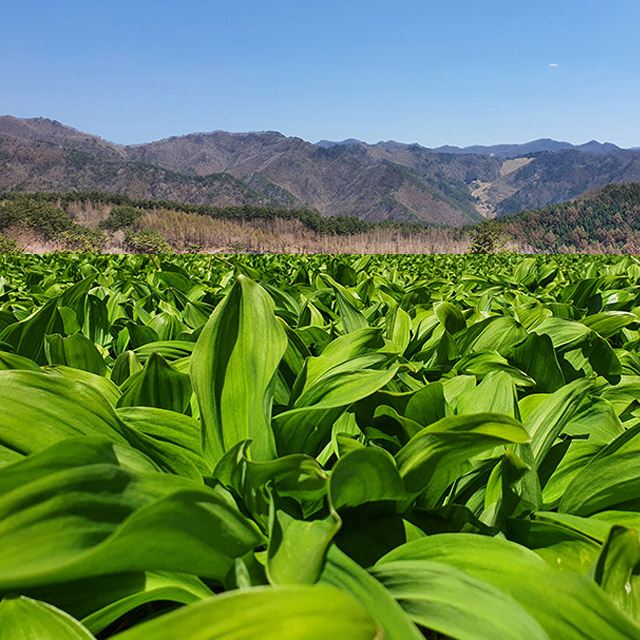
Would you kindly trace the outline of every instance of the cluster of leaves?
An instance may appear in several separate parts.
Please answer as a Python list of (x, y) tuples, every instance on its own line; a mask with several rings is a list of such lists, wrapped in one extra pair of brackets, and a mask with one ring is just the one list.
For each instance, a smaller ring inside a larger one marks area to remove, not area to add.
[(212, 260), (207, 257), (82, 256), (0, 257), (0, 596), (0, 628), (7, 638), (157, 640), (180, 638), (376, 639), (449, 638), (464, 640), (634, 639), (640, 637), (640, 465), (640, 264), (633, 258), (518, 258), (514, 256), (306, 258), (259, 256)]

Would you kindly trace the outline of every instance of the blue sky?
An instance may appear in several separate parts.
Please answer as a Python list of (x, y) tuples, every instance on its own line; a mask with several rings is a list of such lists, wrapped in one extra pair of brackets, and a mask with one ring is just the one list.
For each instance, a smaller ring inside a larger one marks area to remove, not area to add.
[(636, 0), (565, 0), (526, 2), (495, 0), (398, 0), (391, 2), (372, 0), (235, 0), (131, 1), (59, 0), (55, 2), (1, 0), (0, 112), (21, 117), (46, 116), (119, 143), (142, 142), (195, 131), (276, 130), (310, 140), (356, 137), (369, 142), (391, 139), (428, 145), (521, 142), (543, 136), (579, 143), (593, 138), (626, 146), (640, 146), (640, 3)]

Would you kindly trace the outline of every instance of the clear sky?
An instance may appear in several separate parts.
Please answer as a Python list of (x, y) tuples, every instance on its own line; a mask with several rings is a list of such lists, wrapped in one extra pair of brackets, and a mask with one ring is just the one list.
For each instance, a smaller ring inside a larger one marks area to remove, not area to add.
[(58, 0), (54, 1), (0, 0), (0, 113), (23, 117), (46, 116), (121, 144), (141, 142), (197, 131), (275, 130), (312, 141), (353, 137), (370, 142), (391, 139), (430, 146), (520, 142), (546, 136), (579, 144), (593, 138), (626, 146), (640, 146), (640, 0), (438, 0), (209, 0)]

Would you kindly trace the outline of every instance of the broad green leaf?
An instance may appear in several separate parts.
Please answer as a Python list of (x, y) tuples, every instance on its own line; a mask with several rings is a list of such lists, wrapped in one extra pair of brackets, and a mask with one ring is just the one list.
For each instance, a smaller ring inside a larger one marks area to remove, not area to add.
[(156, 332), (160, 341), (170, 341), (174, 339), (186, 328), (178, 318), (173, 313), (161, 312), (154, 316), (149, 323), (148, 327)]
[(507, 316), (501, 317), (496, 316), (488, 318), (470, 326), (456, 336), (461, 353), (466, 354), (482, 351), (496, 351), (504, 356), (508, 351), (527, 337), (526, 331), (512, 318)]
[(493, 470), (487, 482), (484, 498), (484, 510), (478, 519), (490, 526), (497, 527), (502, 527), (505, 519), (509, 517), (514, 519), (530, 513), (535, 510), (538, 504), (538, 496), (536, 478), (532, 479), (527, 477), (534, 473), (530, 466), (513, 453), (507, 450), (502, 456), (499, 463)]
[(418, 423), (423, 426), (427, 426), (445, 417), (447, 410), (443, 384), (436, 382), (430, 384), (419, 390), (411, 396), (406, 405), (404, 412), (405, 417)]
[(93, 294), (88, 294), (84, 301), (84, 309), (80, 313), (79, 318), (82, 323), (82, 333), (89, 338), (90, 341), (101, 346), (106, 346), (110, 340), (109, 327), (110, 329), (109, 314), (105, 301)]
[(593, 381), (589, 380), (579, 379), (563, 387), (551, 395), (538, 405), (534, 411), (525, 419), (524, 425), (533, 440), (531, 444), (536, 463), (539, 465), (543, 460), (566, 425), (576, 413), (586, 394), (593, 386)]
[(183, 293), (187, 293), (192, 288), (193, 284), (186, 275), (181, 273), (163, 270), (154, 274), (153, 279), (168, 286), (174, 288)]
[(325, 517), (304, 520), (293, 516), (280, 506), (281, 501), (273, 496), (271, 503), (269, 544), (267, 554), (266, 572), (270, 583), (274, 585), (299, 584), (313, 584), (319, 579), (323, 566), (326, 552), (340, 526), (340, 521), (334, 512)]
[(342, 413), (346, 407), (376, 392), (392, 380), (397, 371), (397, 367), (385, 371), (367, 370), (343, 372), (339, 371), (324, 376), (311, 386), (296, 401), (293, 409), (282, 413), (274, 418), (273, 424), (280, 454), (291, 453), (306, 453), (314, 456), (328, 441), (332, 426)]
[(76, 333), (67, 337), (55, 334), (45, 336), (45, 350), (49, 364), (58, 365), (64, 365), (83, 370), (99, 375), (103, 375), (107, 372), (104, 360), (95, 346), (90, 340), (80, 333)]
[(588, 316), (582, 320), (583, 324), (599, 334), (603, 338), (610, 338), (623, 328), (631, 324), (639, 322), (636, 314), (622, 311), (605, 311), (592, 315)]
[(588, 516), (607, 509), (637, 510), (640, 505), (640, 468), (638, 464), (638, 451), (633, 450), (615, 453), (592, 461), (579, 473), (573, 478), (559, 504), (559, 511), (581, 516)]
[(551, 338), (546, 334), (538, 335), (532, 332), (525, 341), (512, 349), (508, 356), (508, 360), (536, 381), (536, 392), (548, 393), (556, 391), (565, 384), (565, 379), (557, 359)]
[(24, 596), (15, 596), (13, 597), (5, 597), (0, 603), (0, 640), (95, 640), (93, 635), (82, 625), (67, 614), (48, 604), (31, 599)]
[(379, 330), (371, 328), (365, 328), (337, 338), (328, 344), (320, 356), (309, 358), (299, 380), (295, 382), (297, 388), (294, 392), (296, 398), (304, 392), (320, 378), (332, 370), (345, 365), (353, 366), (353, 362), (356, 358), (371, 353), (384, 345)]
[(603, 275), (598, 277), (587, 277), (580, 279), (568, 286), (563, 292), (562, 299), (566, 301), (573, 301), (575, 306), (581, 308), (586, 307), (588, 302), (603, 285), (608, 277)]
[(536, 281), (538, 271), (537, 266), (536, 258), (525, 258), (518, 262), (513, 273), (515, 281), (529, 289)]
[(590, 519), (595, 522), (608, 525), (610, 527), (615, 525), (627, 527), (627, 528), (640, 529), (640, 517), (639, 512), (632, 511), (612, 510), (606, 510), (593, 515)]
[(190, 356), (194, 349), (196, 343), (183, 340), (170, 340), (168, 341), (160, 341), (148, 343), (135, 349), (134, 352), (143, 364), (154, 352), (160, 355), (167, 361), (172, 362), (178, 359)]
[(460, 350), (454, 338), (445, 330), (440, 331), (436, 330), (425, 346), (424, 350), (414, 356), (415, 360), (424, 362), (424, 367), (426, 371), (437, 373), (441, 373), (450, 369), (452, 363), (458, 359), (460, 355)]
[(387, 328), (387, 336), (399, 354), (403, 354), (407, 348), (411, 337), (411, 320), (408, 314), (401, 307), (397, 306), (388, 313), (385, 319)]
[(604, 389), (601, 396), (613, 404), (615, 411), (618, 416), (622, 415), (629, 407), (640, 395), (640, 376), (630, 375), (628, 376), (622, 376), (621, 381), (614, 386)]
[(425, 428), (413, 437), (396, 455), (396, 461), (408, 492), (415, 495), (425, 492), (425, 499), (433, 505), (448, 486), (468, 469), (469, 458), (499, 445), (516, 444), (523, 444), (530, 441), (529, 435), (518, 421), (501, 414), (484, 413), (478, 414), (447, 417)]
[(448, 302), (442, 302), (434, 307), (436, 316), (447, 332), (452, 335), (466, 328), (466, 324), (464, 317), (458, 308), (454, 305)]
[(585, 518), (563, 513), (550, 512), (546, 511), (539, 511), (532, 515), (532, 519), (552, 523), (580, 533), (599, 543), (603, 543), (607, 537), (611, 528), (611, 525), (593, 518)]
[(0, 449), (10, 450), (25, 455), (45, 448), (66, 438), (81, 435), (103, 435), (116, 443), (126, 444), (123, 427), (109, 401), (92, 387), (65, 378), (32, 371), (0, 371)]
[(369, 325), (365, 317), (356, 307), (353, 296), (342, 287), (336, 283), (336, 296), (339, 313), (344, 329), (345, 333), (350, 333), (368, 327)]
[(226, 492), (206, 488), (192, 481), (169, 474), (135, 472), (122, 466), (111, 443), (103, 439), (92, 442), (95, 450), (85, 448), (82, 439), (57, 444), (56, 457), (74, 461), (68, 468), (52, 467), (51, 457), (46, 450), (0, 470), (0, 592), (4, 592), (107, 574), (134, 571), (179, 571), (219, 579), (224, 577), (236, 558), (257, 547), (263, 539), (253, 524), (241, 515)]
[(593, 569), (593, 576), (596, 581), (619, 607), (638, 622), (640, 618), (640, 577), (639, 573), (640, 555), (640, 543), (637, 530), (613, 525)]
[(54, 365), (42, 367), (42, 371), (52, 376), (60, 376), (69, 380), (92, 388), (101, 395), (113, 405), (116, 405), (121, 395), (120, 389), (108, 378), (90, 372), (61, 365)]
[[(601, 446), (593, 443), (588, 440), (577, 439), (556, 444), (544, 464), (539, 469), (540, 474), (543, 478), (544, 483), (542, 497), (546, 508), (556, 507), (565, 494), (568, 488), (573, 481), (595, 457), (601, 450)], [(552, 469), (550, 476), (547, 468), (548, 464)], [(558, 462), (558, 456), (561, 456)], [(555, 450), (557, 447), (557, 455)]]
[(69, 287), (61, 294), (59, 299), (61, 307), (67, 307), (73, 310), (80, 319), (83, 315), (84, 311), (84, 303), (89, 290), (94, 286), (95, 280), (95, 271), (94, 274), (88, 276), (79, 281), (75, 284)]
[(515, 384), (521, 387), (532, 387), (535, 383), (533, 379), (523, 372), (509, 364), (506, 358), (495, 351), (484, 351), (480, 352), (475, 352), (461, 358), (455, 365), (455, 370), (461, 374), (470, 374), (482, 379), (487, 375), (499, 371), (503, 371), (509, 374), (512, 378)]
[(514, 316), (526, 330), (530, 330), (551, 314), (551, 311), (545, 308), (538, 300), (525, 303), (525, 304), (514, 307)]
[(156, 462), (161, 469), (191, 478), (198, 479), (207, 474), (207, 469), (202, 452), (201, 430), (199, 422), (180, 413), (152, 407), (126, 407), (117, 409), (117, 416), (128, 426), (127, 436), (130, 442)]
[(612, 384), (619, 382), (622, 371), (622, 365), (618, 357), (612, 348), (606, 340), (595, 334), (593, 334), (589, 340), (588, 355), (589, 362), (594, 371), (604, 377)]
[(255, 588), (239, 591), (233, 591), (178, 610), (114, 636), (114, 640), (174, 640), (179, 637), (191, 640), (276, 640), (324, 640), (328, 637), (341, 638), (352, 640), (383, 640), (382, 631), (374, 620), (353, 597), (333, 587), (322, 585), (309, 586)]
[(197, 577), (185, 574), (156, 572), (130, 572), (104, 575), (67, 582), (53, 584), (25, 590), (29, 596), (48, 602), (71, 614), (93, 633), (97, 634), (126, 614), (143, 605), (160, 601), (169, 601), (182, 604), (190, 604), (211, 596), (213, 592)]
[(511, 376), (503, 371), (496, 371), (488, 374), (477, 387), (465, 391), (457, 397), (457, 410), (459, 414), (488, 413), (499, 413), (516, 418), (516, 390)]
[(600, 588), (589, 578), (572, 571), (562, 571), (552, 568), (534, 552), (512, 542), (471, 534), (458, 533), (435, 535), (405, 544), (386, 555), (376, 564), (376, 572), (398, 562), (414, 564), (416, 572), (422, 562), (439, 563), (453, 567), (492, 586), (517, 601), (528, 614), (535, 619), (550, 638), (562, 638), (568, 640), (632, 639), (638, 637), (640, 627), (617, 608)]
[(345, 507), (356, 507), (367, 502), (394, 501), (402, 500), (405, 496), (404, 484), (392, 456), (384, 450), (371, 447), (355, 449), (341, 458), (332, 471), (329, 481), (329, 494), (333, 508), (338, 511)]
[(604, 446), (600, 448), (596, 458), (598, 460), (612, 455), (640, 450), (640, 421), (633, 421), (624, 431), (611, 440)]
[(111, 379), (116, 385), (121, 385), (132, 375), (137, 372), (142, 370), (142, 366), (135, 352), (130, 350), (128, 350), (121, 353), (117, 358), (113, 366), (111, 374)]
[(327, 475), (315, 459), (309, 456), (297, 454), (282, 457), (263, 463), (251, 461), (246, 457), (250, 442), (246, 441), (237, 445), (225, 454), (214, 470), (214, 477), (241, 498), (256, 520), (261, 521), (261, 516), (268, 515), (271, 497), (266, 488), (272, 484), (279, 496), (292, 499), (298, 503), (305, 517), (316, 513), (322, 505), (326, 491)]
[(580, 409), (568, 423), (564, 429), (565, 434), (573, 436), (588, 436), (590, 443), (605, 445), (613, 441), (624, 432), (624, 427), (615, 412), (613, 405), (603, 398), (593, 397), (589, 403)]
[(57, 308), (58, 299), (54, 298), (46, 302), (40, 309), (36, 309), (31, 315), (23, 320), (7, 326), (0, 334), (0, 342), (10, 345), (15, 353), (35, 361), (39, 365), (47, 364), (44, 348), (45, 335), (64, 332), (64, 325)]
[(19, 369), (39, 371), (40, 367), (33, 361), (26, 357), (6, 352), (0, 351), (0, 370), (10, 370)]
[(272, 398), (272, 381), (287, 345), (286, 334), (274, 313), (274, 302), (261, 287), (245, 277), (239, 277), (230, 292), (216, 309), (200, 334), (191, 358), (191, 380), (197, 399), (203, 424), (204, 452), (208, 464), (212, 469), (226, 451), (242, 440), (252, 439), (252, 453), (256, 460), (265, 461), (275, 457), (275, 442), (270, 426)]
[(384, 628), (384, 640), (421, 640), (423, 636), (387, 590), (364, 569), (332, 544), (327, 554), (327, 559), (320, 579), (321, 583), (331, 585), (354, 596), (361, 604)]
[(550, 337), (555, 350), (567, 351), (580, 346), (588, 340), (591, 330), (583, 324), (562, 318), (556, 317), (548, 317), (541, 323), (533, 328), (533, 332), (539, 335), (546, 335)]
[(129, 333), (130, 343), (130, 347), (136, 351), (143, 346), (152, 344), (160, 341), (158, 334), (148, 326), (144, 324), (137, 324), (132, 321), (127, 324), (127, 328)]
[(576, 571), (586, 575), (596, 560), (601, 548), (601, 544), (579, 530), (553, 522), (536, 519), (532, 521), (521, 518), (509, 520), (506, 527), (509, 539), (522, 545), (534, 551), (546, 561), (552, 567), (562, 570)]
[(459, 640), (493, 640), (497, 638), (515, 640), (551, 640), (551, 636), (546, 633), (541, 626), (515, 599), (486, 582), (445, 563), (425, 561), (416, 562), (406, 560), (386, 563), (373, 569), (372, 574), (400, 604), (409, 618), (422, 627)]
[(147, 361), (143, 369), (128, 377), (122, 386), (122, 395), (117, 403), (117, 407), (128, 407), (143, 406), (169, 410), (178, 413), (184, 413), (189, 405), (192, 392), (189, 376), (178, 372), (158, 354), (154, 353)]
[(457, 407), (457, 399), (461, 393), (476, 387), (476, 380), (475, 376), (465, 375), (456, 375), (455, 377), (447, 379), (442, 382), (445, 400), (448, 405), (453, 409)]

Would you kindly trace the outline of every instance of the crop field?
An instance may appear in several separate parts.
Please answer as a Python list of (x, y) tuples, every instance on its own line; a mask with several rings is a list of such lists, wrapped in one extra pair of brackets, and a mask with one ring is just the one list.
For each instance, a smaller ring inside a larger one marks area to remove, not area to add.
[(640, 264), (633, 256), (227, 256), (57, 255), (0, 257), (0, 640), (413, 640), (638, 640), (640, 633)]

